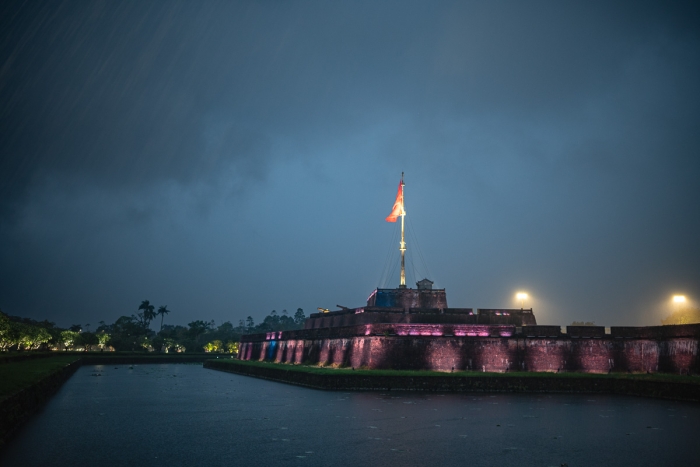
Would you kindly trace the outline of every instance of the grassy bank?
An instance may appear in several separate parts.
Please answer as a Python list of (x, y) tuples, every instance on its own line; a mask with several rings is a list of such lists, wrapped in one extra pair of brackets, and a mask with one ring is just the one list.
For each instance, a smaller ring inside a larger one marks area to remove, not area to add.
[(696, 377), (669, 375), (654, 375), (558, 373), (513, 372), (509, 373), (459, 372), (413, 371), (405, 370), (360, 370), (327, 368), (312, 366), (229, 360), (208, 360), (203, 363), (205, 368), (245, 375), (317, 389), (347, 391), (357, 390), (368, 391), (476, 392), (562, 393), (589, 393), (629, 395), (700, 402), (700, 378)]
[(317, 375), (353, 375), (375, 377), (422, 377), (481, 378), (485, 377), (494, 378), (541, 378), (564, 379), (586, 379), (594, 378), (651, 381), (692, 383), (700, 385), (700, 376), (692, 376), (656, 373), (656, 374), (611, 373), (607, 374), (567, 372), (556, 373), (552, 372), (510, 372), (504, 373), (468, 371), (445, 372), (422, 370), (377, 370), (325, 367), (314, 365), (297, 365), (255, 361), (246, 361), (227, 359), (220, 362), (227, 364), (251, 367), (277, 369), (287, 371), (302, 372)]
[(31, 386), (55, 373), (60, 371), (67, 365), (81, 358), (74, 355), (60, 355), (45, 358), (27, 359), (0, 364), (0, 401), (21, 390)]

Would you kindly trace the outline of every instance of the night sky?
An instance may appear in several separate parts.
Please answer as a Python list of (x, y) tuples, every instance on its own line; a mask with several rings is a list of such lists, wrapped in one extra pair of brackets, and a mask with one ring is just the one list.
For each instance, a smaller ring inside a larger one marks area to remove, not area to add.
[(398, 225), (385, 222), (404, 171), (408, 237), (408, 285), (427, 276), (446, 291), (450, 307), (512, 308), (516, 291), (527, 291), (539, 323), (567, 325), (577, 319), (604, 325), (655, 325), (671, 311), (670, 296), (678, 292), (700, 300), (700, 13), (696, 7), (670, 2), (402, 2), (251, 2), (3, 2), (0, 6), (0, 307), (5, 313), (68, 324), (109, 322), (134, 313), (143, 299), (172, 310), (165, 323), (183, 324), (196, 319), (234, 322), (251, 315), (258, 322), (271, 311), (362, 306), (375, 286), (398, 286)]

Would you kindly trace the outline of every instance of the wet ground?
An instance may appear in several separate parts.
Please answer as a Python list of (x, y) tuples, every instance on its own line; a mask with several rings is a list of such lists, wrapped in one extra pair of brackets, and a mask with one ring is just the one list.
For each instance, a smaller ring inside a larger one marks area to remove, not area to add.
[(700, 404), (615, 396), (475, 394), (351, 393), (325, 392), (205, 369), (201, 365), (165, 364), (130, 366), (87, 366), (80, 368), (53, 399), (21, 431), (0, 456), (1, 466), (145, 465), (150, 467), (195, 465), (344, 466), (557, 466), (632, 465), (637, 466), (700, 465)]

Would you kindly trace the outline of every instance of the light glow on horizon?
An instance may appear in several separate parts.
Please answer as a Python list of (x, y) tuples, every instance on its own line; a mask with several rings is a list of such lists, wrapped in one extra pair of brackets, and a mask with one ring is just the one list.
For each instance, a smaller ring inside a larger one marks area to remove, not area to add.
[(683, 295), (674, 295), (673, 298), (673, 302), (678, 304), (687, 302), (686, 301), (686, 297)]
[(519, 292), (517, 293), (516, 294), (516, 298), (518, 302), (519, 300), (521, 307), (521, 309), (524, 309), (524, 303), (528, 298), (528, 294), (525, 292)]

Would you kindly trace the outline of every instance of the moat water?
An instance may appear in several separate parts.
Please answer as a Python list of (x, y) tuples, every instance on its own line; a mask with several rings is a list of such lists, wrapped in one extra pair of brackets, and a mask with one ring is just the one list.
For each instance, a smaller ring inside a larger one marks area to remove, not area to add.
[(601, 466), (606, 465), (663, 466), (700, 466), (700, 404), (627, 397), (597, 395), (380, 393), (368, 392), (348, 393), (320, 391), (205, 369), (200, 365), (167, 364), (161, 365), (83, 366), (20, 432), (0, 455), (1, 466), (170, 466), (366, 466)]

